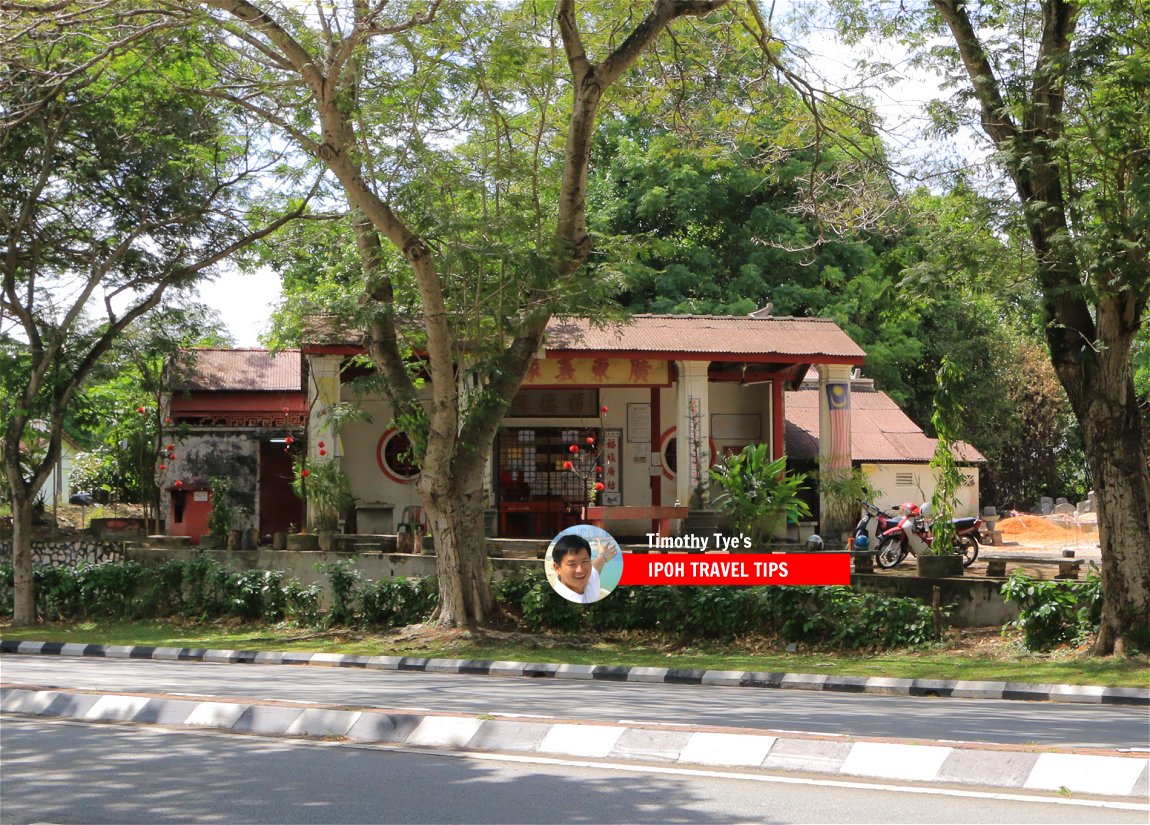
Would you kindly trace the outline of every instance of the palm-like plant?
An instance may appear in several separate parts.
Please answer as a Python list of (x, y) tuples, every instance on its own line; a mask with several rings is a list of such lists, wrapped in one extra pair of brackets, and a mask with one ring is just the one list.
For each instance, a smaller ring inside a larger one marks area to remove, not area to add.
[(741, 452), (710, 470), (711, 479), (722, 491), (713, 501), (714, 506), (723, 512), (731, 521), (734, 528), (751, 539), (751, 547), (757, 547), (772, 523), (784, 517), (789, 524), (810, 515), (809, 506), (798, 495), (805, 487), (806, 474), (786, 475), (786, 456), (770, 460), (767, 444), (747, 445)]

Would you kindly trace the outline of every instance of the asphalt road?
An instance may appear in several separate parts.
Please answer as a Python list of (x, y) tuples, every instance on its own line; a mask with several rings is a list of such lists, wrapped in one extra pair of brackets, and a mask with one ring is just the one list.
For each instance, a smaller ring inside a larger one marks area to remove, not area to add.
[(947, 796), (935, 789), (920, 793), (864, 788), (805, 778), (738, 777), (702, 772), (687, 773), (632, 766), (594, 766), (517, 762), (195, 732), (4, 717), (0, 817), (4, 823), (365, 823), (384, 822), (519, 823), (647, 822), (682, 823), (934, 822), (939, 823), (1146, 823), (1146, 811), (1083, 804), (1085, 800), (1016, 800), (967, 792)]
[(808, 691), (433, 674), (303, 666), (212, 664), (7, 654), (0, 659), (0, 673), (5, 684), (110, 691), (174, 693), (332, 703), (393, 709), (417, 709), (475, 714), (510, 713), (556, 718), (694, 724), (863, 736), (1051, 746), (1126, 747), (1146, 748), (1150, 743), (1150, 713), (1143, 707), (840, 694)]

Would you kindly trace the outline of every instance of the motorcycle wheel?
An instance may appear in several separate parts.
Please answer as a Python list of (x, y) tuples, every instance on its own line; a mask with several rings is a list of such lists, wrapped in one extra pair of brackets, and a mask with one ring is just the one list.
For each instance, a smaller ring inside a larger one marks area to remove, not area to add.
[(970, 566), (977, 559), (979, 551), (979, 544), (977, 539), (971, 535), (955, 537), (955, 551), (962, 556), (962, 563), (964, 568)]
[(875, 562), (877, 566), (883, 569), (892, 569), (900, 563), (906, 554), (897, 538), (891, 537), (880, 542), (875, 557)]

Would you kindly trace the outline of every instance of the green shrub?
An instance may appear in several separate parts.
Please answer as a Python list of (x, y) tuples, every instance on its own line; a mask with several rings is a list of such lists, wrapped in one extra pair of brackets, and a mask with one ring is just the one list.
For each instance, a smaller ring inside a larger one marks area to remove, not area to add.
[(1089, 569), (1085, 581), (1036, 580), (1021, 571), (1014, 571), (1003, 585), (1001, 591), (1007, 601), (1019, 605), (1021, 615), (1013, 624), (1024, 632), (1024, 643), (1029, 650), (1046, 651), (1063, 644), (1080, 644), (1097, 631), (1101, 621), (1102, 595), (1101, 579), (1094, 569)]
[(512, 613), (518, 613), (529, 628), (565, 631), (595, 630), (660, 630), (691, 638), (728, 640), (750, 633), (773, 635), (786, 642), (801, 642), (835, 648), (893, 648), (923, 644), (934, 638), (931, 608), (912, 598), (857, 593), (846, 587), (622, 587), (591, 608), (566, 601), (551, 588), (542, 572), (530, 572), (506, 579), (496, 586), (496, 599)]
[(415, 579), (394, 578), (365, 582), (360, 591), (361, 623), (373, 627), (398, 627), (425, 621), (435, 609), (438, 599), (437, 579), (433, 576)]

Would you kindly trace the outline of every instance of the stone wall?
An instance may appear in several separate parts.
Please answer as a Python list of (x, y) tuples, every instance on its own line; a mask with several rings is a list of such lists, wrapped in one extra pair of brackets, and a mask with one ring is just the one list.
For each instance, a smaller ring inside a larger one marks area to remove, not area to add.
[[(62, 532), (55, 537), (33, 535), (32, 547), (33, 553), (33, 565), (46, 564), (66, 566), (75, 566), (82, 562), (93, 564), (110, 561), (123, 561), (126, 557), (124, 551), (124, 542), (99, 538), (83, 532)], [(13, 559), (13, 543), (11, 535), (0, 537), (0, 562), (11, 563)]]

